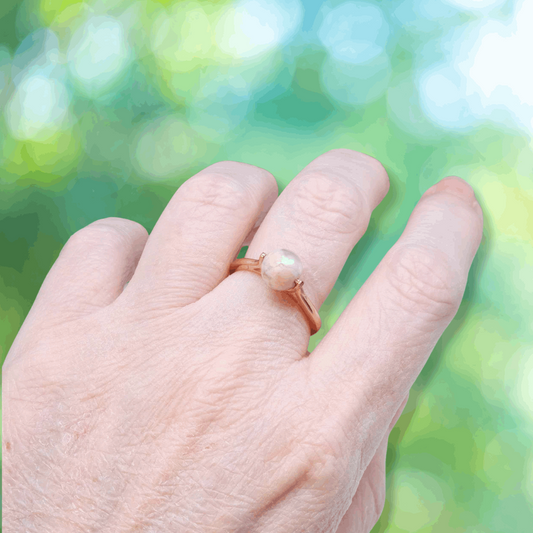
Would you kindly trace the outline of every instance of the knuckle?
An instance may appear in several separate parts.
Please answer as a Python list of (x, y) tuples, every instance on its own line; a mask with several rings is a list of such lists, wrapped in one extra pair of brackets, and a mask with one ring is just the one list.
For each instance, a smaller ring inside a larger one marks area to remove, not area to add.
[(89, 245), (100, 245), (114, 247), (119, 243), (124, 243), (136, 238), (148, 238), (148, 231), (139, 223), (127, 219), (123, 219), (116, 217), (108, 217), (93, 222), (77, 231), (69, 237), (65, 247), (81, 246), (86, 247)]
[(306, 167), (306, 171), (316, 170), (334, 174), (347, 180), (357, 182), (359, 179), (360, 187), (366, 191), (367, 199), (370, 204), (378, 204), (385, 196), (390, 188), (390, 180), (387, 171), (381, 162), (373, 157), (367, 154), (346, 148), (340, 148), (331, 150), (320, 156)]
[(405, 245), (398, 248), (387, 263), (388, 267), (388, 281), (392, 289), (388, 299), (396, 300), (401, 309), (417, 315), (423, 315), (430, 319), (440, 320), (452, 318), (458, 310), (462, 297), (461, 281), (455, 269), (451, 266), (448, 258), (445, 253), (435, 249), (431, 249), (416, 245)]
[(317, 446), (313, 449), (309, 448), (304, 459), (306, 466), (306, 482), (308, 487), (313, 489), (313, 493), (319, 498), (314, 501), (318, 503), (329, 494), (343, 492), (346, 488), (346, 473), (350, 466), (347, 461), (331, 454), (329, 448)]
[(180, 202), (193, 204), (193, 213), (201, 217), (214, 208), (215, 209), (226, 212), (238, 212), (248, 205), (253, 201), (253, 197), (249, 190), (243, 182), (225, 173), (215, 172), (204, 172), (185, 182), (180, 189)]
[(380, 161), (373, 157), (365, 153), (350, 149), (346, 148), (336, 148), (338, 149), (333, 149), (323, 154), (323, 157), (328, 157), (328, 158), (333, 156), (338, 159), (346, 160), (359, 163), (363, 162), (378, 169), (384, 169), (384, 168)]
[(308, 481), (315, 489), (325, 493), (338, 492), (346, 481), (346, 472), (350, 467), (346, 462), (350, 460), (357, 463), (361, 460), (359, 454), (350, 458), (345, 453), (347, 440), (346, 431), (340, 420), (331, 420), (323, 424), (323, 429), (309, 428), (298, 440), (298, 447), (300, 455), (307, 467), (307, 475)]
[(363, 193), (354, 183), (350, 183), (345, 180), (332, 177), (324, 172), (316, 171), (309, 174), (299, 182), (294, 193), (295, 217), (300, 220), (305, 231), (316, 235), (316, 229), (327, 234), (345, 234), (352, 235), (359, 232), (364, 233), (370, 220), (370, 208)]
[(207, 173), (226, 175), (230, 177), (240, 175), (247, 176), (248, 179), (262, 179), (266, 177), (275, 180), (274, 176), (265, 169), (247, 163), (234, 161), (219, 161), (207, 167), (200, 172), (200, 174)]
[(146, 240), (148, 237), (148, 232), (143, 225), (135, 221), (118, 217), (108, 217), (106, 218), (95, 221), (92, 225), (99, 226), (104, 226), (110, 234), (116, 233), (115, 234), (125, 239), (142, 239)]
[(340, 173), (345, 174), (352, 175), (355, 169), (365, 168), (369, 170), (371, 174), (381, 177), (385, 180), (388, 187), (390, 183), (387, 172), (382, 163), (377, 159), (365, 153), (346, 148), (337, 148), (327, 152), (315, 160), (320, 165), (324, 164), (333, 169), (338, 168)]

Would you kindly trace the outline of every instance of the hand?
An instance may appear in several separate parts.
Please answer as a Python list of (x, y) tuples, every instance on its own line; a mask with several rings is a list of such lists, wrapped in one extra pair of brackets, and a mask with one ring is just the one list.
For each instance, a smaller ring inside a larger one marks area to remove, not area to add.
[[(4, 532), (262, 532), (369, 532), (383, 509), (385, 494), (385, 458), (388, 435), (407, 400), (408, 392), (438, 340), (459, 308), (471, 263), (482, 238), (483, 216), (470, 187), (459, 178), (446, 178), (426, 192), (414, 210), (403, 233), (310, 356), (307, 350), (310, 330), (304, 315), (286, 294), (270, 289), (257, 273), (238, 271), (228, 277), (228, 269), (248, 236), (251, 242), (245, 257), (258, 258), (261, 253), (283, 248), (296, 252), (304, 264), (304, 291), (319, 310), (354, 247), (367, 228), (372, 211), (389, 191), (388, 175), (378, 160), (354, 151), (342, 148), (325, 153), (303, 169), (278, 198), (275, 177), (258, 167), (230, 161), (215, 163), (185, 182), (173, 196), (150, 236), (140, 224), (119, 218), (102, 219), (72, 235), (44, 282), (34, 304), (9, 353), (3, 368), (4, 406)], [(268, 211), (254, 236), (254, 224)]]

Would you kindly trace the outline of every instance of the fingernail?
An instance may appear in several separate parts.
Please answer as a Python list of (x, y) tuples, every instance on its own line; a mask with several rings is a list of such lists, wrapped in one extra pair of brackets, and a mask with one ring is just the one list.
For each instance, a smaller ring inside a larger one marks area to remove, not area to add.
[(477, 201), (472, 187), (468, 183), (461, 179), (456, 177), (447, 177), (442, 180), (433, 186), (424, 193), (423, 197), (431, 195), (438, 192), (447, 192), (453, 194), (462, 200), (467, 202), (470, 204)]

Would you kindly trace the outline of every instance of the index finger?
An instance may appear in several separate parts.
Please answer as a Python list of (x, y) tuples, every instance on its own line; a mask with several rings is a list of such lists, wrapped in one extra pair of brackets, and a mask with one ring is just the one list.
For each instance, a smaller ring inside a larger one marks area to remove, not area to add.
[(311, 384), (315, 397), (327, 397), (333, 412), (340, 413), (346, 428), (352, 427), (357, 419), (357, 438), (363, 439), (370, 455), (379, 443), (398, 407), (420, 372), (438, 340), (457, 312), (465, 290), (469, 270), (482, 238), (483, 221), (482, 212), (471, 187), (460, 178), (450, 177), (440, 182), (426, 192), (415, 208), (402, 235), (386, 255), (309, 358)]

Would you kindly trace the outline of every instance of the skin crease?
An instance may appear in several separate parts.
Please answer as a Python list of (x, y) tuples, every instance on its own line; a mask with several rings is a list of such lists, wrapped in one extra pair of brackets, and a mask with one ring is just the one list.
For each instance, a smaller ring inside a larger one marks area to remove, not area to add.
[(114, 532), (367, 533), (382, 513), (385, 499), (385, 459), (388, 436), (407, 401), (408, 391), (461, 303), (469, 269), (482, 237), (483, 217), (470, 186), (460, 178), (448, 177), (429, 190), (416, 205), (404, 231), (311, 355), (307, 350), (310, 330), (304, 316), (285, 293), (270, 290), (257, 274), (240, 271), (227, 277), (228, 267), (244, 243), (250, 244), (246, 257), (285, 247), (302, 259), (304, 290), (319, 310), (353, 249), (368, 227), (370, 216), (389, 191), (389, 178), (378, 160), (350, 149), (336, 149), (317, 157), (296, 176), (279, 196), (275, 177), (259, 167), (228, 161), (213, 164), (185, 182), (170, 201), (150, 236), (138, 223), (113, 217), (92, 223), (71, 236), (46, 279), (3, 365), (3, 525), (6, 533)]

